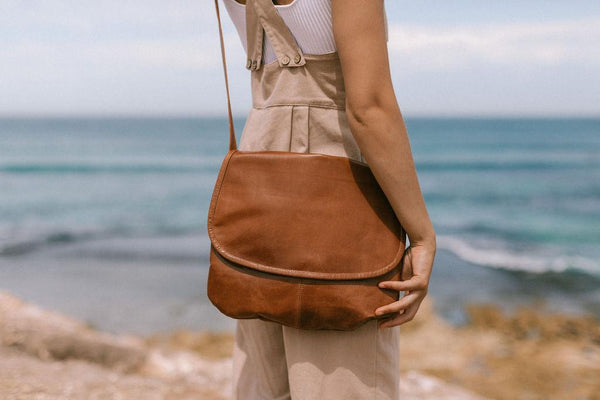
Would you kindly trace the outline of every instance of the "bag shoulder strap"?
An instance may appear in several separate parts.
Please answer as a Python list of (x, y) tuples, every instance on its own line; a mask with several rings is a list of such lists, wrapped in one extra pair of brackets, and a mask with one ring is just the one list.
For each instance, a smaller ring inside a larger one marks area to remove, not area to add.
[(215, 0), (215, 7), (217, 16), (219, 33), (221, 50), (222, 60), (225, 82), (227, 97), (228, 110), (229, 126), (229, 150), (236, 150), (237, 146), (234, 127), (232, 114), (230, 93), (228, 79), (225, 51), (225, 49), (222, 28), (220, 15), (218, 1), (220, 0)]

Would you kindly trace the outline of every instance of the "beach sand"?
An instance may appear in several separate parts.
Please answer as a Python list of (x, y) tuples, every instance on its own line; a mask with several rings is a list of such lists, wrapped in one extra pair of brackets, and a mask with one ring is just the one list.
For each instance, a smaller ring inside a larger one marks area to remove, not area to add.
[[(100, 331), (71, 317), (47, 311), (5, 292), (0, 292), (0, 399), (19, 399), (226, 399), (231, 397), (230, 376), (233, 333), (182, 330), (145, 335), (119, 335)], [(432, 399), (512, 399), (600, 399), (600, 322), (593, 317), (544, 313), (534, 306), (522, 308), (506, 316), (496, 305), (470, 304), (467, 308), (469, 322), (462, 326), (452, 326), (435, 313), (435, 299), (428, 295), (414, 321), (401, 325), (401, 400)]]

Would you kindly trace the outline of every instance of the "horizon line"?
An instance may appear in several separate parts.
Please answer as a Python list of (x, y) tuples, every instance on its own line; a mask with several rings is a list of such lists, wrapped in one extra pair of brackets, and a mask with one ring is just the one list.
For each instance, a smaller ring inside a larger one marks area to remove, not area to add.
[[(218, 119), (228, 119), (227, 114), (213, 114), (209, 113), (203, 114), (177, 113), (170, 114), (150, 113), (73, 113), (73, 114), (61, 113), (0, 113), (0, 120), (17, 119), (129, 119), (207, 119), (211, 118)], [(600, 119), (600, 112), (589, 114), (552, 114), (530, 113), (517, 114), (509, 113), (413, 113), (412, 114), (404, 113), (401, 115), (406, 119)], [(232, 117), (237, 120), (247, 118), (248, 114), (237, 114)]]

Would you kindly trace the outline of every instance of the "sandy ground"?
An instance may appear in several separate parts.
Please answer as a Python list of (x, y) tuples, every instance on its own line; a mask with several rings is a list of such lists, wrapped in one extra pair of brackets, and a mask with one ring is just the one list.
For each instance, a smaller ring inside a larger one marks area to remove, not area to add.
[[(180, 331), (143, 337), (107, 334), (67, 316), (47, 311), (0, 291), (0, 400), (31, 399), (136, 399), (226, 399), (231, 397), (230, 377), (233, 336), (229, 333)], [(434, 313), (434, 300), (429, 296), (422, 305), (417, 318), (401, 327), (401, 400), (433, 399), (439, 400), (522, 399), (600, 399), (600, 323), (593, 317), (570, 317), (558, 314), (547, 314), (533, 308), (519, 310), (513, 315), (503, 315), (497, 307), (482, 304), (469, 306), (470, 323), (463, 327), (452, 327)]]

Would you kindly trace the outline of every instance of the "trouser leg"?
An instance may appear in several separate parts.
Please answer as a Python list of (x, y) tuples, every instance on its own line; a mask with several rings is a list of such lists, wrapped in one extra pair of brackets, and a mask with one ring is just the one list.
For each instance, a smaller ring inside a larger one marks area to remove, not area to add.
[(233, 358), (233, 392), (235, 400), (290, 400), (286, 359), (282, 333), (282, 325), (257, 319), (249, 319), (247, 320), (237, 320)]
[(379, 330), (375, 321), (371, 321), (354, 331), (305, 331), (283, 326), (283, 336), (286, 352), (289, 384), (292, 400), (346, 400), (357, 399), (397, 400), (399, 393), (399, 333), (398, 326), (390, 329)]

